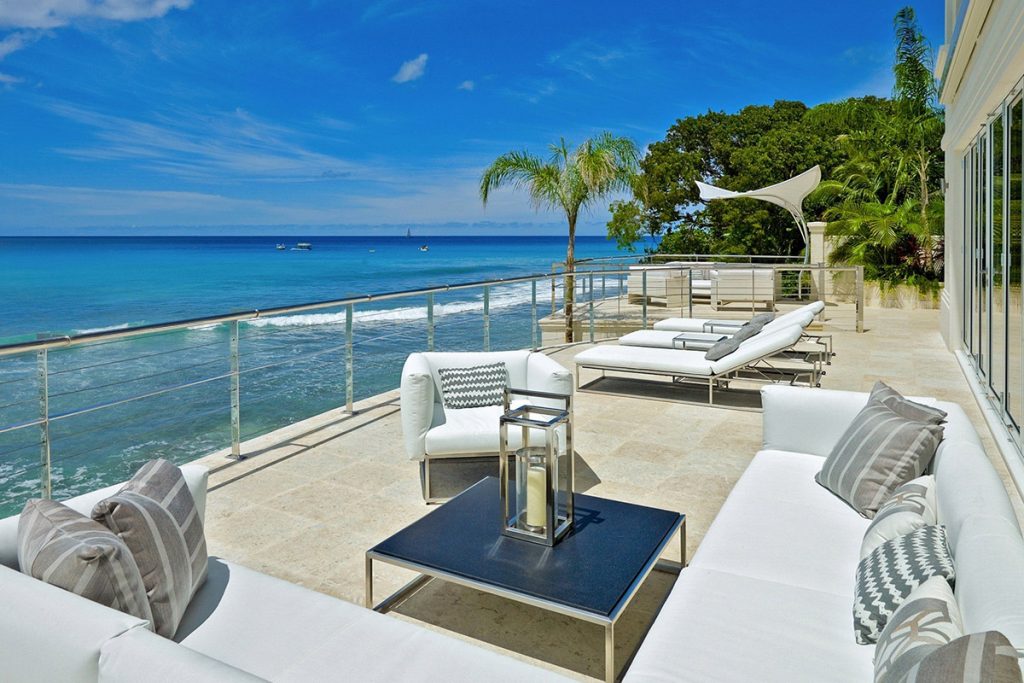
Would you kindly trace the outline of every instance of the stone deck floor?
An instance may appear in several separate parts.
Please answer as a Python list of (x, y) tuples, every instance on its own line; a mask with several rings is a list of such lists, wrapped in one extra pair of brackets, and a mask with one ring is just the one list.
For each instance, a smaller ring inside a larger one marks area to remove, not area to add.
[[(430, 511), (421, 500), (418, 465), (407, 460), (402, 445), (397, 390), (359, 402), (355, 416), (333, 411), (245, 444), (246, 460), (237, 463), (218, 453), (201, 461), (212, 468), (206, 530), (211, 553), (348, 601), (363, 604), (364, 550)], [(761, 414), (757, 413), (580, 392), (575, 404), (578, 488), (590, 494), (686, 512), (688, 556), (692, 556), (717, 511), (761, 443)], [(603, 676), (603, 629), (460, 587), (432, 582), (397, 608), (392, 617), (413, 620), (579, 678)], [(945, 349), (937, 330), (938, 312), (868, 309), (865, 333), (834, 332), (836, 357), (822, 383), (827, 388), (866, 390), (879, 378), (905, 393), (932, 396), (962, 404), (974, 422), (993, 461), (1005, 476), (1005, 468), (954, 356)], [(672, 576), (655, 572), (617, 625), (617, 663), (620, 668), (630, 659), (671, 584)], [(492, 462), (454, 468), (442, 477), (442, 486), (467, 485), (496, 468)], [(409, 572), (382, 566), (375, 574), (375, 593), (378, 600), (413, 578)], [(583, 345), (552, 354), (567, 367)], [(673, 542), (668, 558), (678, 551)]]

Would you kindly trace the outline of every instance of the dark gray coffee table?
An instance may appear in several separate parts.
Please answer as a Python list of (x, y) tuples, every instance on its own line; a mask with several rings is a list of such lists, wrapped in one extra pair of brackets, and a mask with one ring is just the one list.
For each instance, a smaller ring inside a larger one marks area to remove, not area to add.
[[(657, 569), (678, 574), (685, 561), (685, 515), (674, 512), (579, 494), (575, 495), (575, 531), (551, 548), (503, 536), (500, 532), (499, 481), (490, 476), (366, 552), (366, 606), (384, 613), (431, 580), (440, 579), (604, 626), (605, 630), (605, 666), (607, 682), (615, 681), (614, 650), (616, 621), (651, 571)], [(373, 561), (383, 562), (418, 572), (415, 579), (377, 605), (373, 600)], [(659, 558), (678, 531), (682, 564)]]

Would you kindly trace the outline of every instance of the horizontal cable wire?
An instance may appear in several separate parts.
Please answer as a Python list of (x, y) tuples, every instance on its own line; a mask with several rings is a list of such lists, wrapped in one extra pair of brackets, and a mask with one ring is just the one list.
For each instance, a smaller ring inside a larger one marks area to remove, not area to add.
[[(52, 376), (88, 369), (122, 363), (132, 362), (138, 360), (187, 351), (218, 345), (223, 345), (226, 341), (222, 339), (214, 342), (203, 344), (199, 344), (183, 347), (126, 358), (120, 358), (77, 367), (51, 371), (48, 374)], [(114, 340), (117, 341), (126, 341), (134, 338), (128, 338), (123, 340)]]
[(223, 363), (227, 362), (227, 357), (222, 357), (192, 365), (158, 372), (133, 378), (98, 385), (94, 385), (66, 391), (50, 393), (49, 396), (51, 399), (83, 392), (118, 386), (153, 378), (186, 371), (192, 369), (207, 366), (216, 363)]

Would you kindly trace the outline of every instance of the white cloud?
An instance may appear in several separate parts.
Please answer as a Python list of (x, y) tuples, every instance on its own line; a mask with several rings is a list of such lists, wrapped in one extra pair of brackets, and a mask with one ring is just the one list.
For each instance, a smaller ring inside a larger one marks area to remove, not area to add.
[(6, 86), (10, 86), (19, 83), (23, 81), (23, 79), (16, 77), (12, 75), (0, 72), (0, 85)]
[(9, 34), (0, 39), (0, 60), (2, 60), (7, 56), (35, 42), (44, 35), (44, 31), (17, 31)]
[(406, 83), (418, 79), (424, 75), (428, 59), (428, 53), (423, 53), (413, 59), (404, 62), (392, 79), (395, 83)]
[(457, 90), (472, 91), (475, 89), (475, 82), (471, 80), (465, 80), (457, 86)]
[(4, 0), (0, 5), (0, 26), (17, 28), (44, 29), (60, 27), (82, 19), (97, 19), (126, 22), (142, 20), (160, 17), (173, 9), (184, 9), (192, 5), (192, 0)]
[(372, 170), (337, 157), (312, 150), (298, 141), (305, 136), (304, 132), (262, 120), (243, 110), (220, 112), (175, 110), (163, 112), (144, 120), (109, 114), (62, 102), (53, 101), (44, 106), (48, 111), (88, 127), (94, 131), (95, 142), (55, 150), (71, 158), (88, 161), (127, 161), (135, 167), (189, 180), (296, 182), (340, 178), (366, 178), (372, 175)]

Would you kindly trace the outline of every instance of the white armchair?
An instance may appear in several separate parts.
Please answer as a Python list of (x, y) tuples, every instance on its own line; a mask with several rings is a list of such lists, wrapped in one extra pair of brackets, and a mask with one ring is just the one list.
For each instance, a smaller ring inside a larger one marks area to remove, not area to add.
[(773, 268), (720, 268), (711, 272), (711, 308), (715, 310), (730, 303), (762, 303), (771, 308), (774, 302), (775, 272)]
[[(406, 451), (410, 459), (420, 462), (424, 500), (428, 503), (441, 502), (441, 498), (433, 498), (430, 483), (430, 464), (432, 460), (497, 454), (499, 450), (499, 418), (504, 410), (501, 405), (456, 409), (446, 408), (440, 391), (439, 368), (468, 367), (504, 361), (508, 371), (510, 388), (571, 396), (573, 388), (572, 374), (544, 353), (525, 351), (501, 352), (413, 353), (407, 359), (402, 372), (400, 396), (401, 420)], [(532, 404), (562, 408), (564, 403), (555, 399), (529, 399)], [(510, 430), (509, 439), (511, 448), (520, 447), (521, 435), (518, 430)]]

